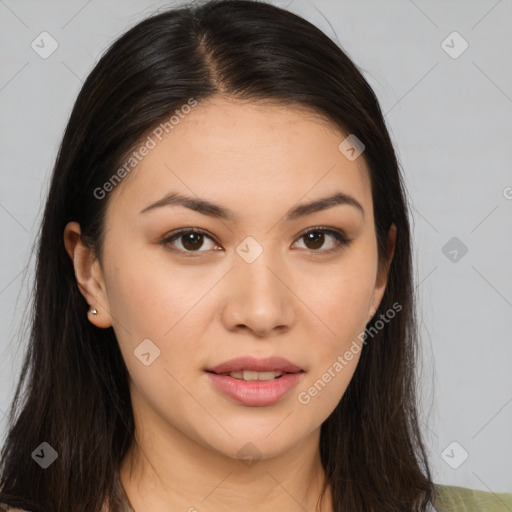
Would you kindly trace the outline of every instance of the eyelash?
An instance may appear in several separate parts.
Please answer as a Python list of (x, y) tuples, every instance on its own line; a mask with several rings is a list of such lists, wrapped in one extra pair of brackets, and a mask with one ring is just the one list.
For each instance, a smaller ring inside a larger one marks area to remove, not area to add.
[[(326, 227), (313, 227), (315, 228), (310, 228), (302, 233), (297, 240), (299, 240), (307, 235), (311, 233), (322, 233), (332, 235), (335, 239), (335, 246), (327, 250), (316, 250), (310, 249), (309, 251), (314, 255), (320, 256), (326, 254), (330, 254), (339, 250), (349, 245), (352, 241), (352, 239), (347, 238), (343, 233)], [(206, 251), (188, 251), (169, 247), (169, 244), (176, 239), (185, 234), (191, 234), (191, 233), (205, 236), (217, 244), (217, 243), (207, 232), (197, 228), (183, 228), (171, 234), (163, 239), (160, 243), (168, 250), (184, 254), (188, 257), (195, 257)]]

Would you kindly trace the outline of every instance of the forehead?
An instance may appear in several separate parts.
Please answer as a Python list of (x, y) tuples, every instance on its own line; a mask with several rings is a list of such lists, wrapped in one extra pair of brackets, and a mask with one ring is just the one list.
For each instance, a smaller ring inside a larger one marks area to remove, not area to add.
[(141, 205), (149, 198), (155, 198), (178, 188), (189, 195), (216, 197), (223, 202), (228, 196), (234, 205), (238, 201), (240, 207), (248, 206), (247, 201), (281, 202), (285, 196), (297, 201), (308, 194), (319, 195), (315, 190), (331, 191), (336, 188), (344, 192), (358, 195), (362, 202), (370, 200), (370, 185), (368, 169), (362, 156), (351, 162), (338, 147), (348, 134), (332, 122), (306, 107), (265, 102), (244, 102), (227, 98), (216, 98), (200, 103), (173, 119), (173, 123), (156, 126), (140, 143), (149, 148), (141, 159), (140, 150), (137, 163), (116, 188), (110, 199), (113, 203), (122, 202)]

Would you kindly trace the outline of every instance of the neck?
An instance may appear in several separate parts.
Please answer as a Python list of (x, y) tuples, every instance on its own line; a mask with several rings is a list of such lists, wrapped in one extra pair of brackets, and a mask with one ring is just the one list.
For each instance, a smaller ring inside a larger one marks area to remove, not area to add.
[(245, 512), (249, 509), (255, 512), (265, 512), (272, 510), (332, 512), (330, 488), (326, 490), (321, 506), (317, 506), (325, 476), (320, 457), (319, 449), (320, 429), (316, 430), (289, 451), (269, 459), (237, 460), (202, 445), (175, 429), (158, 430), (145, 426), (143, 436), (138, 433), (142, 430), (136, 428), (136, 444), (131, 446), (121, 464), (119, 471), (121, 484), (134, 511), (149, 510), (160, 512), (175, 510), (210, 512), (216, 511)]

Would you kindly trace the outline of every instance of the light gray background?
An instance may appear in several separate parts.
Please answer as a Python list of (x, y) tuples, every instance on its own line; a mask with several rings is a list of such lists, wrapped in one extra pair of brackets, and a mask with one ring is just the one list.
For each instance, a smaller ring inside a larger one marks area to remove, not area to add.
[[(419, 301), (424, 365), (420, 376), (422, 421), (436, 482), (499, 492), (512, 492), (512, 324), (512, 170), (512, 1), (354, 0), (289, 0), (275, 3), (307, 18), (341, 44), (362, 70), (378, 96), (401, 161), (413, 208), (417, 294)], [(27, 296), (33, 274), (34, 257), (29, 254), (41, 217), (49, 177), (64, 127), (81, 84), (112, 39), (155, 10), (178, 3), (122, 0), (24, 1), (0, 0), (0, 146), (0, 216), (1, 236), (0, 297), (0, 433), (5, 436), (5, 415), (14, 389), (26, 341), (20, 326), (26, 317)], [(45, 30), (59, 43), (56, 51), (44, 60), (31, 47), (31, 43)], [(453, 236), (468, 247), (468, 253), (452, 262), (441, 250)], [(456, 30), (470, 46), (457, 59), (449, 56), (463, 49), (463, 40), (449, 35)], [(470, 455), (463, 463), (464, 450)]]

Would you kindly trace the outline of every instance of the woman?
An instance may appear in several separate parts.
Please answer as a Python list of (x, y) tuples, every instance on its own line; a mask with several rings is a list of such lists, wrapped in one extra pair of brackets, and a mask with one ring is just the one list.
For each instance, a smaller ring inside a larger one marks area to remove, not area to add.
[(418, 424), (414, 374), (416, 347), (408, 211), (397, 160), (375, 95), (351, 60), (316, 27), (287, 11), (265, 3), (238, 0), (210, 2), (171, 10), (144, 20), (116, 41), (93, 69), (77, 99), (58, 154), (40, 233), (32, 334), (11, 414), (11, 424), (1, 459), (0, 504), (29, 511), (62, 511), (265, 510), (370, 511), (485, 510), (512, 498), (433, 484)]

